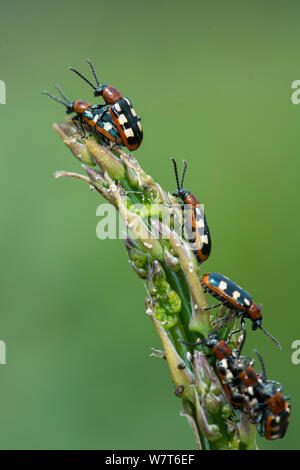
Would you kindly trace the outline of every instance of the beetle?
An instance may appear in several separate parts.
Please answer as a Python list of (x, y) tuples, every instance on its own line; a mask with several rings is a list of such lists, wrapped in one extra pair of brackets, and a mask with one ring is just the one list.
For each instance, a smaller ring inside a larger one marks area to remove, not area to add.
[(180, 342), (191, 347), (196, 347), (203, 343), (207, 347), (211, 348), (212, 354), (216, 357), (215, 367), (225, 393), (229, 401), (234, 407), (244, 411), (244, 405), (245, 395), (242, 394), (240, 390), (240, 385), (243, 380), (247, 385), (249, 382), (249, 378), (255, 375), (253, 367), (254, 361), (250, 361), (247, 357), (240, 355), (246, 338), (246, 333), (243, 329), (243, 337), (239, 349), (235, 350), (232, 349), (229, 344), (230, 337), (234, 334), (242, 330), (242, 328), (239, 329), (231, 332), (228, 336), (226, 342), (224, 339), (220, 339), (215, 332), (211, 332), (208, 337), (201, 339), (199, 338), (196, 343), (191, 344), (182, 340)]
[(238, 350), (232, 350), (228, 343), (231, 336), (241, 330), (237, 330), (230, 333), (226, 341), (218, 337), (216, 333), (212, 333), (207, 337), (192, 344), (181, 341), (183, 343), (193, 347), (203, 344), (211, 349), (216, 359), (215, 367), (225, 393), (231, 405), (246, 414), (251, 422), (255, 424), (260, 435), (269, 440), (273, 440), (284, 437), (289, 423), (290, 415), (290, 405), (286, 402), (289, 398), (281, 394), (282, 386), (277, 382), (267, 379), (264, 364), (261, 355), (256, 351), (261, 363), (262, 369), (262, 373), (258, 373), (254, 368), (254, 359), (240, 355), (245, 341), (245, 330), (243, 330), (243, 340)]
[[(213, 296), (220, 300), (222, 304), (231, 309), (236, 311), (237, 317), (241, 317), (242, 326), (244, 327), (244, 319), (247, 318), (251, 320), (253, 330), (260, 329), (269, 337), (274, 341), (278, 348), (281, 349), (280, 343), (262, 327), (262, 310), (261, 305), (256, 304), (253, 300), (250, 294), (243, 289), (224, 275), (213, 272), (202, 275), (200, 280), (205, 292), (208, 291)], [(220, 320), (222, 324), (227, 320), (229, 316), (225, 316)], [(221, 305), (218, 304), (205, 308), (207, 309), (211, 309)]]
[[(101, 135), (106, 143), (113, 142), (121, 145), (122, 143), (117, 128), (111, 120), (108, 110), (104, 108), (96, 108), (91, 104), (82, 100), (70, 101), (58, 85), (55, 86), (62, 98), (58, 98), (45, 91), (41, 92), (57, 102), (63, 104), (66, 108), (67, 114), (76, 113), (76, 115), (72, 119), (76, 125), (76, 120), (80, 122), (82, 128), (82, 122), (86, 123), (92, 130)], [(84, 136), (85, 134), (84, 130), (83, 128)]]
[(256, 424), (259, 434), (269, 440), (273, 440), (284, 437), (290, 420), (290, 406), (288, 402), (289, 397), (282, 395), (282, 385), (275, 381), (267, 379), (264, 363), (262, 358), (258, 351), (255, 351), (260, 360), (263, 372), (259, 375), (259, 379), (243, 388), (241, 391), (245, 398), (244, 402), (245, 406), (245, 411), (248, 412), (250, 420)]
[(260, 375), (253, 369), (254, 359), (241, 355), (242, 349), (244, 345), (246, 336), (246, 332), (243, 328), (243, 336), (242, 341), (238, 349), (234, 350), (228, 344), (231, 336), (241, 330), (241, 329), (233, 331), (229, 334), (227, 340), (220, 339), (213, 331), (208, 337), (192, 345), (195, 346), (202, 343), (206, 346), (211, 348), (212, 352), (216, 359), (216, 369), (225, 392), (231, 404), (235, 407), (245, 411), (245, 403), (248, 403), (248, 399), (245, 394), (242, 393), (242, 385), (244, 388), (256, 385), (261, 379)]
[(201, 208), (199, 201), (190, 191), (183, 189), (183, 184), (188, 162), (184, 161), (184, 167), (180, 183), (179, 180), (177, 166), (175, 159), (173, 157), (172, 159), (177, 186), (177, 190), (171, 194), (181, 199), (184, 205), (183, 207), (184, 211), (184, 217), (185, 225), (184, 223), (185, 232), (189, 235), (189, 240), (195, 247), (194, 251), (197, 259), (200, 264), (207, 260), (210, 255), (212, 243), (210, 233), (203, 208)]
[(284, 437), (285, 433), (286, 433), (290, 418), (290, 406), (287, 402), (285, 397), (278, 391), (275, 393), (266, 400), (267, 406), (261, 412), (261, 419), (259, 416), (256, 420), (259, 426), (258, 430), (260, 434), (269, 440), (273, 440)]
[[(236, 408), (243, 409), (244, 403), (244, 396), (240, 393), (239, 388), (240, 380), (236, 373), (237, 365), (236, 366), (237, 361), (243, 364), (242, 369), (244, 369), (244, 358), (240, 356), (242, 345), (239, 351), (232, 350), (227, 341), (218, 338), (217, 334), (211, 334), (210, 336), (201, 341), (206, 346), (211, 348), (212, 352), (216, 359), (216, 364), (215, 362), (216, 369), (225, 393), (230, 403)], [(233, 369), (233, 365), (235, 365), (234, 370)]]
[(255, 424), (260, 435), (268, 440), (274, 440), (284, 437), (290, 420), (290, 406), (288, 402), (289, 398), (281, 394), (282, 385), (277, 382), (267, 379), (264, 364), (262, 358), (259, 353), (255, 351), (259, 358), (261, 363), (263, 372), (259, 373), (253, 368), (254, 360), (241, 355), (242, 345), (238, 351), (233, 351), (225, 341), (213, 336), (205, 340), (204, 345), (212, 347), (212, 351), (217, 359), (216, 364), (217, 372), (225, 392), (231, 404), (243, 412), (248, 415), (250, 421)]
[(68, 68), (75, 73), (93, 88), (95, 97), (102, 96), (105, 102), (105, 105), (95, 105), (94, 109), (106, 107), (108, 109), (110, 116), (110, 121), (112, 121), (116, 127), (123, 145), (127, 147), (130, 150), (136, 150), (141, 145), (143, 138), (143, 130), (141, 124), (141, 117), (138, 116), (129, 98), (125, 97), (115, 88), (106, 84), (100, 84), (92, 62), (87, 59), (87, 62), (91, 68), (92, 74), (96, 83), (96, 86), (76, 69), (72, 67)]

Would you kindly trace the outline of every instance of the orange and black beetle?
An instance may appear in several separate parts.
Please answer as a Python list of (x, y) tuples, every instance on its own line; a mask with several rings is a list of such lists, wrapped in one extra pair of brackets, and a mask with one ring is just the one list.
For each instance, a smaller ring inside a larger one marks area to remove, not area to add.
[[(96, 86), (78, 71), (71, 66), (70, 69), (83, 79), (87, 83), (94, 89), (94, 97), (102, 96), (106, 104), (103, 107), (107, 106), (109, 111), (110, 117), (109, 121), (113, 123), (117, 129), (119, 135), (123, 146), (125, 146), (130, 150), (136, 150), (141, 145), (143, 138), (143, 132), (141, 124), (141, 119), (135, 111), (129, 98), (123, 97), (121, 93), (115, 88), (106, 84), (100, 84), (93, 65), (91, 61), (87, 60), (96, 83)], [(93, 109), (97, 109), (97, 105), (95, 105)]]
[(200, 264), (207, 260), (211, 251), (211, 238), (204, 211), (198, 200), (190, 191), (183, 189), (183, 183), (187, 165), (186, 161), (184, 161), (184, 167), (180, 183), (179, 182), (177, 167), (175, 159), (172, 158), (177, 185), (177, 190), (172, 194), (176, 197), (178, 197), (183, 201), (184, 217), (184, 223), (185, 235), (187, 235), (188, 241), (193, 245), (191, 245), (199, 263)]
[(136, 113), (129, 99), (122, 96), (120, 92), (113, 87), (108, 85), (100, 85), (92, 63), (88, 60), (90, 66), (97, 86), (95, 86), (79, 72), (71, 67), (71, 69), (93, 87), (94, 91), (94, 96), (102, 96), (105, 102), (103, 105), (99, 104), (93, 105), (85, 101), (79, 100), (73, 101), (69, 100), (62, 90), (57, 86), (55, 86), (62, 98), (58, 98), (45, 91), (42, 92), (57, 102), (64, 105), (68, 114), (73, 112), (77, 114), (72, 120), (87, 124), (92, 130), (101, 135), (105, 143), (113, 143), (126, 146), (131, 151), (135, 150), (141, 145), (143, 138), (143, 131), (140, 123), (141, 119)]
[[(245, 317), (251, 320), (253, 330), (260, 329), (273, 340), (279, 349), (281, 348), (279, 342), (262, 327), (262, 311), (261, 306), (255, 303), (252, 298), (251, 295), (235, 283), (225, 276), (219, 273), (211, 272), (203, 275), (200, 280), (204, 290), (209, 292), (213, 296), (220, 300), (222, 304), (232, 310), (236, 310), (236, 315), (241, 318), (243, 328)], [(227, 315), (219, 321), (224, 322), (227, 320)], [(219, 304), (207, 308), (210, 309), (217, 307)]]

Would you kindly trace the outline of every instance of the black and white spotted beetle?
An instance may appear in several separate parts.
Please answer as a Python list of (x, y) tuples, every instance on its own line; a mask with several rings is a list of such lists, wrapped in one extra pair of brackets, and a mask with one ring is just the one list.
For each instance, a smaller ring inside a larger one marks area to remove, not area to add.
[(245, 341), (245, 330), (243, 340), (238, 350), (232, 350), (228, 343), (230, 337), (239, 330), (230, 333), (226, 341), (222, 340), (216, 334), (211, 333), (208, 337), (191, 344), (181, 340), (182, 343), (194, 347), (204, 344), (206, 346), (211, 348), (212, 352), (216, 359), (215, 367), (225, 393), (233, 407), (237, 408), (241, 411), (246, 414), (251, 422), (256, 424), (259, 434), (269, 440), (274, 440), (284, 437), (288, 427), (290, 415), (290, 406), (287, 402), (290, 398), (281, 394), (282, 388), (280, 383), (267, 379), (264, 364), (261, 355), (255, 351), (259, 358), (262, 366), (262, 372), (258, 373), (254, 368), (254, 359), (241, 355), (243, 345)]
[[(252, 330), (260, 329), (275, 342), (279, 349), (281, 348), (279, 342), (262, 327), (262, 311), (261, 306), (255, 303), (247, 292), (232, 281), (226, 277), (220, 274), (212, 272), (203, 275), (200, 280), (204, 290), (208, 292), (219, 300), (220, 300), (222, 304), (236, 311), (238, 317), (241, 317), (242, 325), (244, 329), (244, 319), (249, 318), (252, 322)], [(217, 307), (220, 304), (208, 307), (208, 309)], [(225, 321), (229, 318), (225, 316), (222, 320)]]
[(244, 397), (245, 412), (249, 414), (249, 419), (256, 424), (259, 434), (269, 440), (273, 440), (283, 438), (286, 433), (289, 424), (290, 416), (290, 406), (288, 402), (290, 398), (282, 394), (282, 385), (278, 382), (267, 379), (266, 374), (265, 366), (262, 358), (258, 351), (255, 351), (260, 360), (262, 368), (262, 373), (258, 374), (251, 374), (247, 373), (242, 376), (242, 380), (243, 386), (241, 390)]
[(94, 105), (93, 109), (107, 107), (109, 111), (109, 119), (116, 127), (122, 142), (129, 150), (136, 150), (141, 145), (143, 138), (143, 132), (141, 124), (141, 118), (136, 113), (130, 100), (122, 95), (116, 88), (105, 84), (100, 84), (93, 65), (91, 61), (87, 59), (97, 86), (93, 84), (77, 70), (72, 67), (69, 68), (80, 77), (94, 89), (94, 96), (97, 97), (102, 96), (105, 102), (105, 105)]
[(207, 260), (211, 251), (211, 240), (210, 233), (204, 212), (198, 200), (190, 191), (183, 189), (183, 183), (187, 165), (186, 161), (184, 161), (184, 167), (180, 184), (178, 174), (176, 162), (174, 158), (172, 158), (177, 185), (177, 189), (172, 195), (178, 197), (184, 202), (184, 223), (185, 233), (188, 234), (189, 241), (195, 246), (195, 254), (199, 263), (200, 264)]

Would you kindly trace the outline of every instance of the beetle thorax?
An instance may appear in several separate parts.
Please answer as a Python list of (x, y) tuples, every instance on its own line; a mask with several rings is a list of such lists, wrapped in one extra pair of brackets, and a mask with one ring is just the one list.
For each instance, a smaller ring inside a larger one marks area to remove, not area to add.
[(248, 310), (249, 315), (251, 320), (254, 321), (261, 320), (262, 318), (262, 312), (261, 307), (254, 302), (252, 302)]
[(111, 86), (105, 86), (105, 87), (102, 92), (103, 99), (108, 103), (112, 104), (115, 103), (118, 99), (122, 98), (122, 94), (115, 88)]
[(267, 400), (269, 408), (273, 413), (278, 414), (282, 413), (284, 410), (286, 406), (286, 402), (283, 396), (280, 392), (277, 392), (277, 393)]

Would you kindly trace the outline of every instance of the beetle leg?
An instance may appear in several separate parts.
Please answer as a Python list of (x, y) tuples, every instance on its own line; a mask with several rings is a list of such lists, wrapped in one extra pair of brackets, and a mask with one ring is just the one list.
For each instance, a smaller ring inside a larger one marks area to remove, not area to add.
[(202, 308), (200, 309), (203, 311), (211, 310), (212, 309), (216, 308), (222, 305), (222, 303), (218, 303), (220, 304), (216, 304), (208, 307)]
[[(77, 130), (75, 133), (81, 133), (82, 130), (82, 133), (81, 138), (85, 138), (85, 136), (86, 134), (82, 124), (82, 119), (78, 116), (73, 116), (72, 119), (72, 121), (75, 126)], [(80, 126), (77, 125), (78, 121), (80, 124)]]
[(227, 314), (221, 318), (220, 318), (212, 323), (213, 326), (218, 324), (221, 323), (220, 329), (223, 326), (230, 317), (230, 313), (228, 314)]

